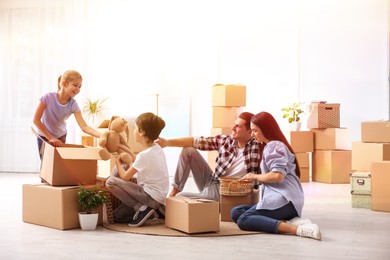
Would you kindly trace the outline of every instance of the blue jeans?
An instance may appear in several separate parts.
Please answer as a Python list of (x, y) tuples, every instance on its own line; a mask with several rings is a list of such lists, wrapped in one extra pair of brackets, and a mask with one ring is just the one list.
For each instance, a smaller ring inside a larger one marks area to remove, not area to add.
[(281, 220), (289, 220), (293, 218), (298, 216), (294, 206), (290, 201), (289, 203), (282, 207), (277, 209), (273, 210), (260, 209), (256, 210), (256, 205), (242, 205), (234, 207), (231, 211), (231, 217), (241, 230), (252, 231), (260, 231), (270, 233), (278, 233), (278, 226)]

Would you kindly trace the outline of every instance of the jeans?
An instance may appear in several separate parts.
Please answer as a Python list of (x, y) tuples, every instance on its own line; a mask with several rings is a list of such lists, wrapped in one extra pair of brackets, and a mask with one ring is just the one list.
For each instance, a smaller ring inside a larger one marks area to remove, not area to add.
[(260, 209), (256, 210), (256, 205), (242, 205), (234, 207), (231, 211), (231, 217), (241, 230), (252, 231), (259, 231), (278, 234), (278, 226), (281, 220), (289, 220), (293, 218), (298, 216), (294, 206), (290, 201), (289, 203), (284, 206), (277, 209), (272, 210)]

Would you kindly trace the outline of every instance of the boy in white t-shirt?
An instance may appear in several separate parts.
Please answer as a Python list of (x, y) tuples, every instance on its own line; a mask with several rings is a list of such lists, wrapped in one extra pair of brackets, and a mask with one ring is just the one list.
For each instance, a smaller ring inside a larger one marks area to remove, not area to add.
[[(136, 125), (134, 132), (135, 140), (142, 145), (145, 149), (136, 156), (128, 147), (120, 146), (129, 153), (134, 161), (131, 166), (122, 167), (122, 163), (118, 157), (116, 163), (116, 168), (106, 182), (106, 186), (109, 191), (119, 199), (123, 203), (114, 212), (114, 221), (129, 223), (129, 226), (140, 227), (150, 218), (157, 214), (161, 220), (165, 218), (165, 201), (169, 188), (169, 178), (167, 165), (165, 155), (162, 148), (153, 142), (159, 137), (162, 130), (165, 126), (164, 120), (152, 113), (142, 113), (135, 121)], [(137, 184), (129, 181), (137, 173)]]

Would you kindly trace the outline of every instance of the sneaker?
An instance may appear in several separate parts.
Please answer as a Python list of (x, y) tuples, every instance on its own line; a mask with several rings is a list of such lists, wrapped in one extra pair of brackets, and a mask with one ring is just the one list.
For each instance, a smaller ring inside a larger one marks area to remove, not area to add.
[(297, 235), (303, 237), (313, 238), (319, 240), (321, 240), (321, 235), (320, 230), (317, 224), (304, 224), (297, 227)]
[(159, 219), (164, 219), (165, 221), (165, 207), (159, 207), (156, 211)]
[(288, 221), (285, 222), (288, 224), (289, 224), (293, 225), (298, 226), (306, 224), (312, 224), (311, 220), (307, 219), (299, 218), (300, 217), (296, 217)]
[(155, 213), (154, 209), (148, 207), (148, 208), (143, 211), (137, 210), (135, 214), (134, 215), (133, 219), (128, 225), (131, 227), (137, 227), (141, 226)]

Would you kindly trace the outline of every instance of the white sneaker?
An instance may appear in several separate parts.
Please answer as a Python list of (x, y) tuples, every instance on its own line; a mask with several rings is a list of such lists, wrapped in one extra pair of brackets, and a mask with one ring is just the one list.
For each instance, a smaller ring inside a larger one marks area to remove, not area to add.
[(313, 238), (319, 240), (321, 240), (321, 235), (319, 227), (317, 224), (304, 224), (297, 227), (297, 235), (303, 237)]
[(312, 224), (311, 220), (309, 219), (305, 219), (297, 217), (294, 218), (288, 221), (285, 222), (292, 225), (298, 226), (306, 224)]

